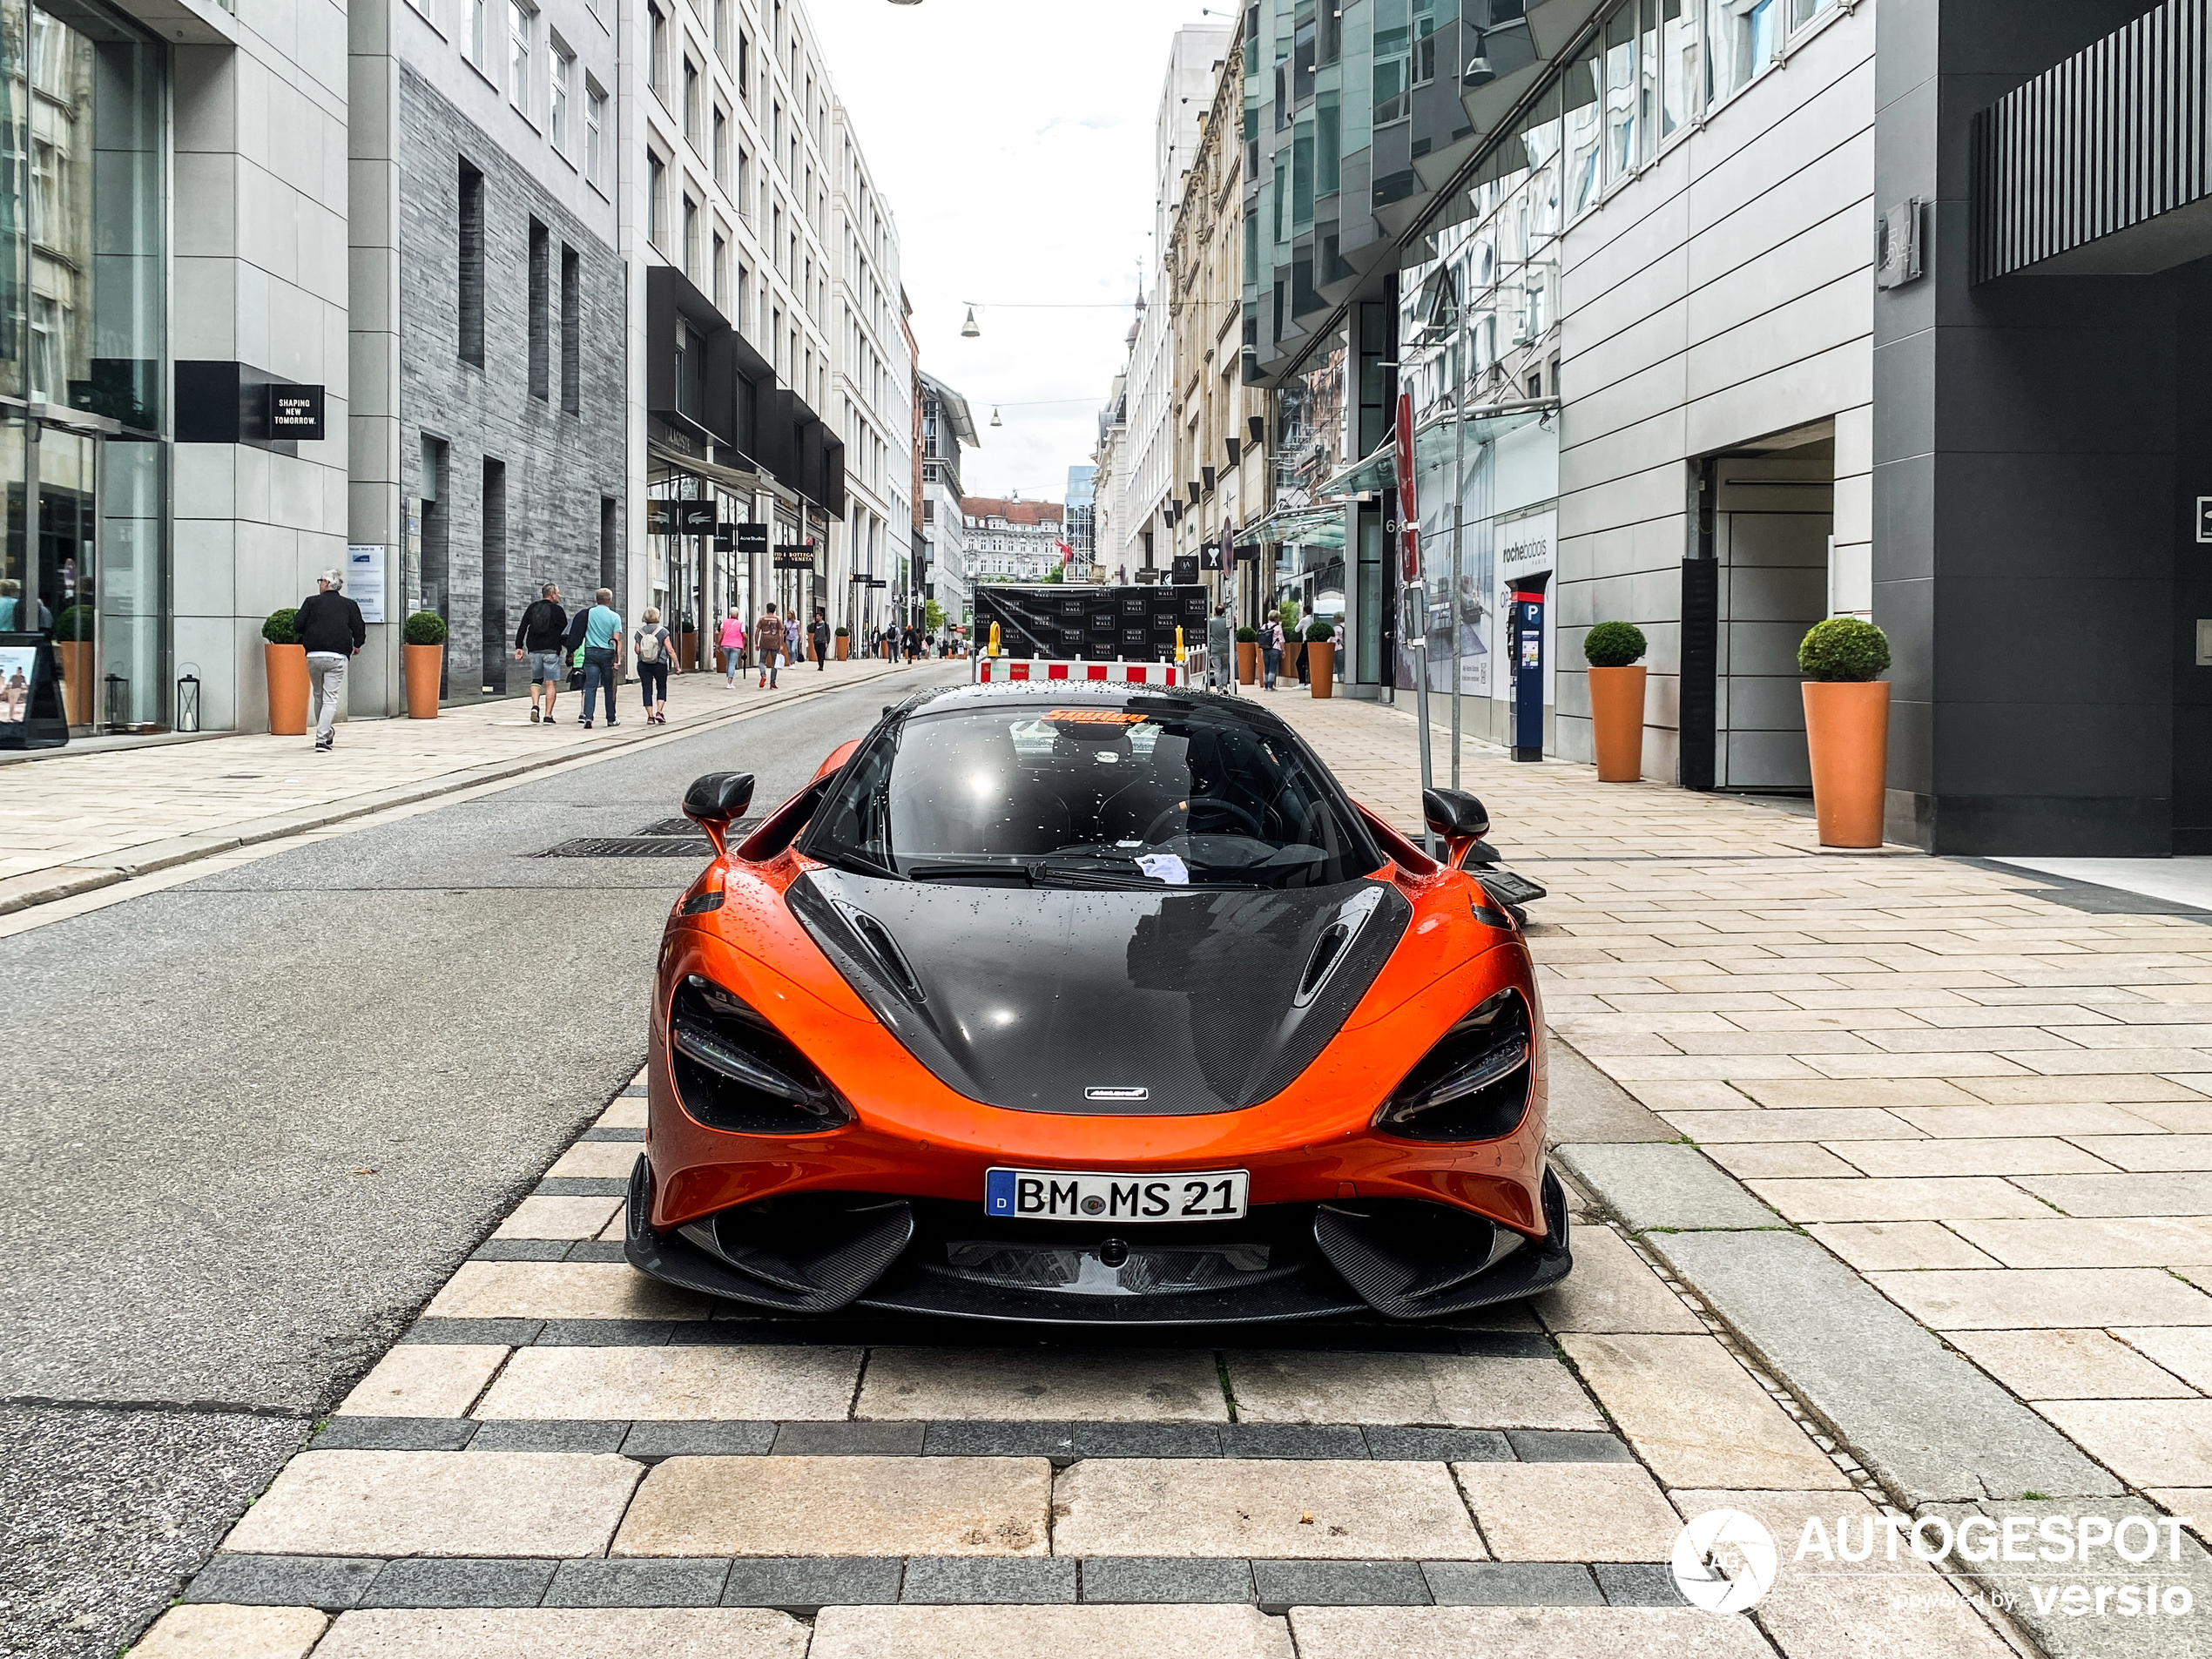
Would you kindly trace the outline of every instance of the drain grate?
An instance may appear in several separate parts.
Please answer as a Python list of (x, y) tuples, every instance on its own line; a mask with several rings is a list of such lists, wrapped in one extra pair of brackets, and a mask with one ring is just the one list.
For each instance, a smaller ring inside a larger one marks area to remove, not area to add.
[[(559, 844), (537, 856), (554, 858), (658, 858), (705, 860), (712, 857), (712, 845), (689, 819), (662, 819), (629, 836), (580, 838)], [(750, 831), (761, 821), (757, 816), (733, 820), (730, 832), (733, 840)]]
[(704, 838), (630, 836), (582, 838), (558, 844), (539, 856), (551, 858), (613, 859), (670, 859), (704, 860), (712, 856), (712, 844)]

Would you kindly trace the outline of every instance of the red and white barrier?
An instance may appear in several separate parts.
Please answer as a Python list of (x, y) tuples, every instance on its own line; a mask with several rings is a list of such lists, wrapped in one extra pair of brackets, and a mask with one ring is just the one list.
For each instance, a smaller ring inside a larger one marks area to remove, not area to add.
[(1101, 662), (1009, 658), (977, 656), (974, 659), (976, 683), (1076, 681), (1106, 682), (1173, 686), (1185, 683), (1184, 670), (1177, 664), (1152, 662)]

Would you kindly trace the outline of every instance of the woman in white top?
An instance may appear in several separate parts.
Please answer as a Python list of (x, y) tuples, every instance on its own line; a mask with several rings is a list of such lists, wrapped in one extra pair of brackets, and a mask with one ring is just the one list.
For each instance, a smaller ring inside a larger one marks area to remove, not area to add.
[(634, 657), (649, 724), (664, 724), (668, 680), (673, 664), (674, 649), (670, 633), (662, 624), (660, 610), (648, 607), (643, 613), (641, 625), (633, 634)]

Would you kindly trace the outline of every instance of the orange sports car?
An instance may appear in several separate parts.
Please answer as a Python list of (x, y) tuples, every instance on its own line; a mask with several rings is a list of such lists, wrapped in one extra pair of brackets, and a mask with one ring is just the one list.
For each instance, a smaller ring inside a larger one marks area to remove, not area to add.
[(749, 775), (710, 774), (685, 799), (718, 854), (676, 905), (664, 932), (651, 1025), (649, 1136), (629, 1188), (626, 1256), (651, 1277), (765, 1310), (826, 1313), (851, 1307), (991, 1319), (1125, 1325), (1230, 1323), (1375, 1312), (1402, 1320), (1444, 1316), (1541, 1290), (1569, 1271), (1567, 1209), (1545, 1160), (1544, 1031), (1528, 954), (1507, 905), (1460, 865), (1487, 829), (1480, 801), (1442, 790), (1424, 799), (1441, 861), (1352, 800), (1291, 728), (1248, 698), (1116, 685), (1050, 682), (935, 691), (900, 704), (734, 846), (728, 839), (753, 793)]

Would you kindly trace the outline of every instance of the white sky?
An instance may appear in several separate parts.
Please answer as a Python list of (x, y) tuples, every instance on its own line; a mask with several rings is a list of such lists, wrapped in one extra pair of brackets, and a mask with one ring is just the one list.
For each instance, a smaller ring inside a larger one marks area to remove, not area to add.
[[(1140, 258), (1150, 263), (1156, 118), (1174, 30), (1186, 24), (1231, 22), (1236, 0), (1211, 0), (1216, 17), (1202, 17), (1200, 0), (926, 0), (907, 6), (880, 0), (806, 0), (834, 84), (850, 111), (872, 171), (895, 212), (921, 367), (969, 399), (983, 447), (963, 456), (963, 485), (971, 495), (1062, 500), (1068, 467), (1089, 461), (1111, 377), (1123, 369)], [(981, 339), (959, 336), (968, 301), (976, 302)], [(1023, 309), (1013, 306), (1103, 301), (1110, 309)], [(1006, 425), (989, 427), (995, 406)]]

